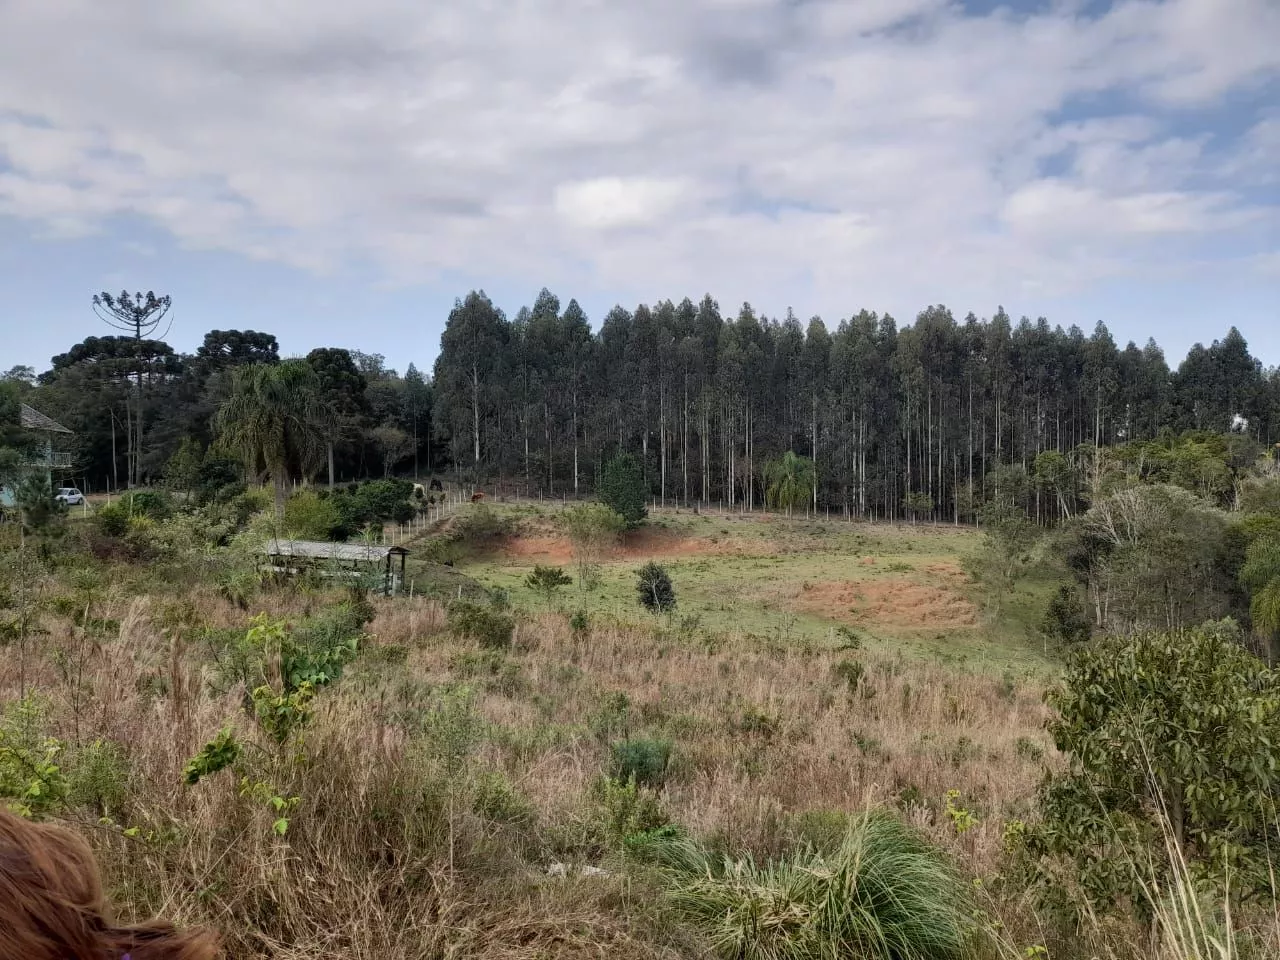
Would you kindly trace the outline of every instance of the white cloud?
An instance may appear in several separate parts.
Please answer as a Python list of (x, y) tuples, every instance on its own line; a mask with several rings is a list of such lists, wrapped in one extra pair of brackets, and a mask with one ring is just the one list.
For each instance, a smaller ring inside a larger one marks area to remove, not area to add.
[(556, 211), (571, 225), (591, 229), (606, 229), (623, 227), (660, 226), (675, 210), (680, 201), (688, 195), (687, 185), (677, 179), (601, 177), (557, 186), (555, 192)]
[(114, 215), (142, 216), (190, 247), (220, 248), (316, 270), (367, 261), (395, 281), (416, 282), (447, 274), (535, 286), (587, 279), (624, 297), (715, 293), (728, 303), (748, 296), (766, 308), (841, 313), (865, 304), (994, 303), (1011, 287), (1061, 295), (1102, 278), (1173, 266), (1226, 235), (1241, 262), (1268, 263), (1266, 220), (1275, 216), (1275, 117), (1249, 116), (1253, 131), (1237, 143), (1223, 142), (1213, 121), (1280, 79), (1280, 9), (1273, 0), (1123, 0), (1102, 15), (1086, 16), (1060, 4), (1036, 15), (969, 15), (949, 0), (652, 0), (632, 5), (590, 0), (424, 4), (377, 0), (355, 7), (332, 0), (171, 4), (7, 0), (0, 42), (0, 212), (69, 234), (108, 227)]

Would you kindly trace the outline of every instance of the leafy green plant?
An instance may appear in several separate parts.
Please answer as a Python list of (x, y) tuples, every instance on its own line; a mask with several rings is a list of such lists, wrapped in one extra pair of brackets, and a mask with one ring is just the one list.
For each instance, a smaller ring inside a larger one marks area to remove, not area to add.
[(314, 697), (314, 687), (310, 681), (304, 681), (296, 687), (285, 692), (280, 692), (268, 685), (257, 687), (251, 693), (255, 719), (262, 730), (278, 745), (284, 745), (295, 732), (308, 723), (312, 714), (311, 702)]
[(770, 509), (783, 510), (789, 517), (794, 509), (804, 508), (814, 496), (815, 474), (813, 461), (788, 450), (781, 458), (765, 463), (764, 476), (766, 487), (766, 504)]
[(650, 561), (638, 571), (637, 590), (640, 604), (651, 613), (658, 614), (668, 613), (676, 608), (676, 597), (670, 577), (665, 568), (654, 561)]
[(1061, 686), (1049, 695), (1056, 714), (1048, 726), (1056, 745), (1070, 760), (1069, 769), (1050, 776), (1042, 790), (1043, 821), (1028, 837), (1028, 848), (1036, 855), (1073, 863), (1077, 882), (1094, 907), (1109, 907), (1124, 899), (1141, 903), (1141, 880), (1148, 875), (1163, 884), (1171, 865), (1160, 858), (1166, 828), (1196, 877), (1225, 887), (1228, 874), (1231, 887), (1239, 896), (1270, 887), (1268, 832), (1275, 829), (1280, 780), (1280, 676), (1240, 646), (1238, 630), (1228, 622), (1189, 630), (1109, 639), (1077, 651), (1070, 660)]
[(591, 628), (591, 620), (589, 614), (584, 610), (578, 609), (569, 618), (569, 625), (571, 633), (575, 641), (580, 643), (589, 636)]
[(572, 578), (565, 573), (561, 567), (552, 566), (536, 565), (534, 569), (525, 579), (525, 585), (543, 597), (545, 601), (549, 604), (560, 589), (572, 583)]
[(202, 779), (215, 774), (235, 764), (241, 756), (241, 745), (229, 728), (224, 728), (193, 757), (188, 761), (183, 770), (183, 782), (189, 785), (195, 785)]
[(29, 696), (8, 705), (0, 719), (0, 799), (7, 800), (10, 808), (23, 817), (36, 817), (56, 809), (63, 803), (67, 792), (67, 781), (59, 761), (64, 749), (62, 741), (47, 734), (47, 703)]
[(954, 830), (957, 835), (962, 835), (978, 825), (979, 821), (971, 811), (959, 803), (961, 795), (960, 790), (952, 789), (946, 792), (944, 811)]
[(501, 772), (489, 771), (477, 777), (474, 789), (473, 812), (488, 821), (526, 828), (534, 826), (537, 820), (536, 809), (530, 801), (519, 793)]
[(879, 960), (962, 960), (968, 948), (966, 886), (938, 850), (891, 814), (869, 811), (853, 821), (836, 851), (824, 853), (811, 847), (762, 865), (749, 857), (716, 856), (689, 838), (652, 839), (645, 851), (659, 863), (673, 908), (704, 929), (718, 955), (735, 960), (829, 960), (838, 956)]

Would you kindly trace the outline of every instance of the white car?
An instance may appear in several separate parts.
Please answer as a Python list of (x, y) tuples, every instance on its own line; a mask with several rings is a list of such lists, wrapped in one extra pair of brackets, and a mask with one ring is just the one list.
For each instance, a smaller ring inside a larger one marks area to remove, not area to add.
[(71, 506), (83, 504), (84, 500), (83, 494), (76, 488), (65, 487), (59, 489), (54, 498), (58, 502)]

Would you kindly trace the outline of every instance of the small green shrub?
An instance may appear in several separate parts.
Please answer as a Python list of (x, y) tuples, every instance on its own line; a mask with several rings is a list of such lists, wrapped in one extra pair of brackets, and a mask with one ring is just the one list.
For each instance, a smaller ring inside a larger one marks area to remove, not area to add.
[(451, 539), (456, 543), (474, 545), (482, 545), (489, 541), (509, 535), (514, 532), (514, 526), (510, 518), (497, 513), (486, 503), (477, 503), (469, 506), (454, 522), (451, 529)]
[(117, 502), (122, 505), (130, 516), (145, 516), (155, 520), (162, 520), (167, 518), (173, 513), (172, 502), (168, 494), (157, 490), (139, 490), (124, 493)]
[(811, 809), (797, 813), (792, 820), (789, 833), (798, 847), (827, 854), (833, 853), (839, 849), (850, 828), (851, 818), (847, 811), (826, 809)]
[(67, 792), (67, 779), (59, 763), (64, 745), (60, 740), (46, 735), (47, 709), (43, 702), (28, 697), (7, 706), (0, 720), (0, 799), (21, 816), (36, 817), (55, 810), (62, 804)]
[(613, 691), (604, 695), (597, 710), (588, 718), (588, 726), (599, 741), (606, 742), (618, 736), (626, 737), (630, 728), (631, 704), (629, 696), (624, 691)]
[(671, 758), (672, 746), (669, 741), (653, 739), (628, 739), (613, 743), (611, 750), (612, 776), (623, 781), (634, 780), (637, 784), (657, 789), (661, 787), (665, 781)]
[(591, 627), (591, 622), (589, 614), (584, 610), (579, 609), (572, 614), (569, 619), (569, 625), (572, 636), (576, 642), (582, 642), (589, 636)]
[(749, 736), (754, 736), (766, 741), (771, 740), (781, 731), (781, 717), (775, 714), (770, 714), (752, 705), (744, 710), (736, 725), (738, 731)]
[(534, 569), (525, 579), (525, 585), (540, 595), (549, 603), (560, 589), (572, 583), (572, 578), (564, 572), (561, 567), (553, 566), (536, 565)]
[(651, 613), (656, 614), (668, 613), (676, 608), (676, 597), (670, 577), (664, 567), (654, 561), (650, 561), (638, 571), (637, 591), (640, 604)]
[(623, 780), (612, 777), (602, 777), (596, 783), (593, 790), (598, 809), (606, 847), (612, 849), (620, 848), (633, 839), (647, 835), (668, 825), (670, 821), (655, 791), (631, 779)]
[(514, 620), (511, 616), (491, 610), (469, 601), (454, 601), (448, 608), (448, 624), (451, 631), (456, 637), (473, 640), (486, 649), (506, 649), (510, 647), (514, 630)]
[(1021, 759), (1031, 762), (1040, 762), (1044, 757), (1044, 751), (1043, 746), (1024, 736), (1018, 738), (1015, 744), (1015, 755)]
[(122, 500), (117, 500), (111, 503), (100, 506), (94, 515), (94, 523), (102, 534), (113, 537), (123, 537), (129, 530), (130, 515)]

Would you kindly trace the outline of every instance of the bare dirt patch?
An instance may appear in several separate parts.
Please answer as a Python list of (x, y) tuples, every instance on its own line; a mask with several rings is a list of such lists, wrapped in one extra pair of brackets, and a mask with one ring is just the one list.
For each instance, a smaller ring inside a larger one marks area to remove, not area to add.
[(902, 578), (881, 579), (814, 584), (796, 595), (794, 603), (797, 610), (852, 624), (907, 629), (942, 629), (974, 626), (977, 621), (977, 611), (972, 603), (949, 585), (925, 584)]

